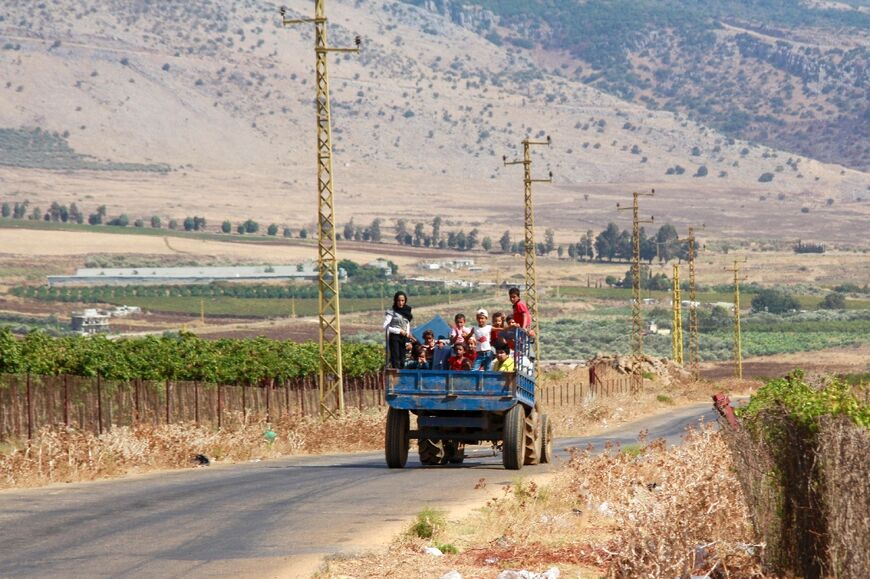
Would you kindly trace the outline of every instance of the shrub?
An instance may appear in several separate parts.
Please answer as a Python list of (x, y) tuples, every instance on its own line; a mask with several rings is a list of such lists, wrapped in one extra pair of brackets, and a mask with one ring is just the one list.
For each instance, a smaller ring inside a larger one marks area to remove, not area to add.
[(827, 295), (825, 297), (819, 305), (820, 308), (825, 309), (837, 309), (841, 310), (846, 308), (845, 298), (843, 294), (835, 292)]
[(775, 314), (779, 314), (799, 310), (800, 306), (799, 302), (791, 295), (782, 290), (774, 289), (764, 289), (754, 296), (751, 303), (753, 312), (767, 312)]
[(769, 172), (765, 172), (759, 176), (758, 181), (764, 183), (771, 182), (774, 178), (774, 174)]

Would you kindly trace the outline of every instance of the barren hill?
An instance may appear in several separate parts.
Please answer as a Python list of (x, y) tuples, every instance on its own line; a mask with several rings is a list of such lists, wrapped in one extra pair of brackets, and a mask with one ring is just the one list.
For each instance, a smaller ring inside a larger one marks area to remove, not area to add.
[[(354, 33), (363, 35), (363, 54), (331, 59), (338, 220), (364, 222), (375, 217), (429, 222), (435, 213), (493, 234), (521, 227), (521, 170), (502, 166), (501, 155), (515, 156), (522, 137), (552, 135), (553, 147), (535, 152), (536, 171), (553, 170), (555, 185), (536, 188), (539, 224), (556, 228), (558, 237), (576, 242), (581, 232), (615, 219), (614, 205), (635, 189), (657, 188), (657, 200), (648, 202), (649, 212), (680, 226), (706, 221), (712, 234), (730, 237), (797, 237), (854, 243), (856, 230), (870, 218), (870, 178), (866, 173), (735, 140), (675, 113), (649, 110), (541, 69), (526, 48), (495, 44), (438, 13), (399, 2), (328, 1), (331, 42), (350, 46)], [(314, 221), (313, 37), (309, 27), (282, 30), (275, 3), (258, 1), (163, 2), (107, 0), (59, 0), (53, 3), (16, 3), (6, 7), (0, 26), (0, 188), (0, 201), (30, 200), (32, 205), (74, 201), (86, 211), (107, 203), (110, 214), (205, 215), (212, 224), (251, 217), (301, 227)], [(287, 2), (292, 13), (310, 17), (313, 2)]]

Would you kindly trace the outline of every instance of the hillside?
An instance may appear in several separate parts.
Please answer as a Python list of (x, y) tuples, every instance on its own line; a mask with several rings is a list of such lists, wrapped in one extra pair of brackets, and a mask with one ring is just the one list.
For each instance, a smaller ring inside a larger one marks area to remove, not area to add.
[[(558, 75), (587, 83), (655, 109), (678, 111), (738, 138), (745, 138), (812, 157), (867, 170), (870, 165), (870, 4), (865, 0), (818, 2), (727, 0), (709, 3), (680, 0), (495, 1), (407, 0), (412, 4), (425, 6), (479, 32), (492, 42), (539, 47), (544, 51), (537, 60)], [(464, 16), (470, 10), (465, 5), (477, 5), (480, 16), (471, 20)]]
[[(430, 222), (433, 214), (445, 215), (445, 225), (477, 226), (486, 234), (521, 229), (521, 170), (502, 166), (501, 155), (515, 156), (522, 137), (552, 135), (553, 147), (535, 151), (536, 171), (553, 170), (555, 185), (536, 189), (539, 225), (557, 228), (557, 237), (575, 241), (582, 231), (616, 219), (615, 204), (636, 189), (658, 189), (648, 211), (679, 226), (707, 221), (710, 235), (818, 239), (856, 243), (854, 232), (870, 215), (870, 179), (866, 173), (737, 140), (674, 112), (648, 110), (537, 65), (538, 53), (502, 41), (501, 47), (470, 28), (469, 16), (455, 17), (402, 2), (329, 1), (332, 43), (348, 47), (357, 32), (364, 38), (362, 55), (335, 57), (331, 65), (339, 222), (404, 219)], [(0, 201), (24, 201), (45, 208), (53, 201), (76, 202), (85, 213), (107, 203), (110, 216), (124, 211), (134, 217), (205, 215), (212, 226), (224, 219), (254, 218), (314, 228), (313, 38), (310, 28), (281, 30), (276, 5), (263, 1), (125, 2), (118, 0), (60, 0), (54, 4), (18, 3), (8, 7), (0, 25)], [(288, 2), (291, 12), (310, 17), (310, 1)]]

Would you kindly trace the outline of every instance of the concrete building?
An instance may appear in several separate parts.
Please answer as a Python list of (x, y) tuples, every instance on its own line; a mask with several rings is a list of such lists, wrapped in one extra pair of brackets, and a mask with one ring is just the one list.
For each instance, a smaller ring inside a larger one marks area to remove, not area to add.
[(72, 330), (83, 335), (95, 335), (101, 333), (108, 333), (109, 329), (109, 320), (111, 316), (107, 313), (93, 309), (87, 309), (81, 312), (74, 312), (71, 317), (71, 326)]

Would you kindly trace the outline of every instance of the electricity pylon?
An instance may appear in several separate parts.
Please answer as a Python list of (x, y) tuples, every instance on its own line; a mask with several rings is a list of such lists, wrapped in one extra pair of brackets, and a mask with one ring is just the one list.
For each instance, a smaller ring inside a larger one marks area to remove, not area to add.
[(731, 268), (724, 268), (733, 272), (734, 280), (734, 344), (735, 376), (739, 379), (743, 378), (742, 359), (741, 317), (740, 314), (740, 265), (746, 262), (746, 258), (741, 260), (735, 259)]
[(552, 171), (547, 179), (533, 179), (531, 169), (532, 162), (531, 155), (531, 146), (549, 146), (552, 140), (548, 135), (545, 141), (538, 141), (527, 139), (522, 141), (524, 151), (523, 160), (507, 161), (507, 157), (503, 156), (504, 166), (520, 164), (524, 165), (524, 194), (525, 216), (524, 221), (525, 243), (525, 262), (526, 302), (529, 308), (531, 316), (531, 327), (535, 337), (535, 355), (536, 359), (535, 368), (536, 376), (538, 375), (541, 361), (540, 354), (540, 345), (539, 314), (536, 269), (536, 252), (534, 230), (534, 210), (532, 192), (532, 183), (552, 183)]
[(698, 380), (700, 376), (699, 335), (699, 321), (697, 309), (696, 278), (696, 261), (697, 249), (696, 240), (693, 227), (688, 227), (687, 248), (689, 271), (689, 299), (690, 303), (688, 320), (689, 334), (689, 361), (692, 375), (695, 380)]
[(640, 293), (640, 241), (639, 232), (641, 223), (654, 223), (654, 217), (648, 220), (639, 220), (639, 196), (653, 197), (655, 193), (652, 189), (650, 193), (633, 192), (633, 207), (624, 207), (617, 203), (617, 210), (631, 210), (633, 219), (632, 240), (632, 263), (631, 267), (632, 279), (632, 332), (631, 336), (632, 354), (640, 357), (643, 353), (643, 324)]
[(683, 364), (683, 343), (682, 320), (680, 277), (680, 268), (679, 264), (673, 264), (673, 283), (672, 306), (673, 312), (672, 335), (672, 359), (679, 364)]
[(333, 187), (333, 153), (331, 141), (331, 122), (327, 55), (331, 52), (359, 52), (361, 41), (359, 35), (355, 39), (356, 48), (332, 48), (327, 43), (327, 19), (325, 15), (325, 0), (315, 0), (315, 17), (311, 19), (287, 19), (285, 7), (280, 8), (283, 26), (313, 22), (315, 30), (316, 82), (317, 153), (319, 304), (319, 403), (321, 416), (334, 415), (328, 401), (334, 397), (337, 411), (343, 414), (344, 408), (339, 294), (340, 286), (338, 266)]

